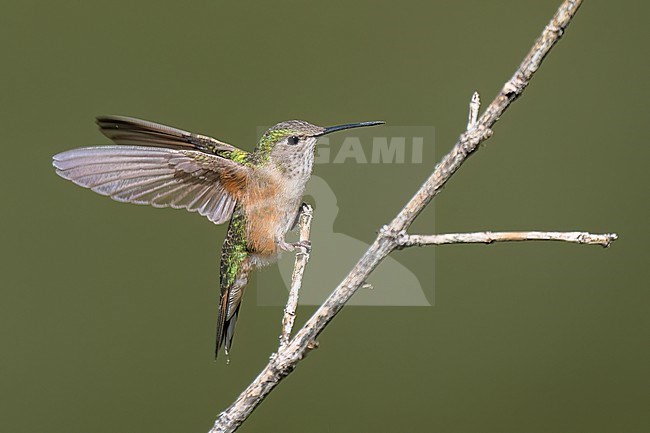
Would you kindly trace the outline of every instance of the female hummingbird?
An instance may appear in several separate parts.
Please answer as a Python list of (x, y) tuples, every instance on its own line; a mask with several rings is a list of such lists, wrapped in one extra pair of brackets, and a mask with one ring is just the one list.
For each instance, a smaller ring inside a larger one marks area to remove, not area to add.
[(215, 224), (229, 223), (221, 254), (220, 273), (220, 294), (216, 341), (215, 358), (223, 344), (226, 355), (230, 349), (243, 294), (251, 269), (275, 262), (282, 251), (292, 251), (297, 245), (286, 242), (285, 236), (296, 220), (304, 191), (312, 172), (315, 146), (319, 137), (332, 132), (353, 128), (377, 125), (384, 122), (361, 122), (322, 128), (300, 120), (283, 121), (265, 132), (253, 152), (247, 152), (214, 138), (143, 120), (120, 116), (101, 116), (96, 119), (101, 132), (116, 144), (107, 146), (85, 147), (62, 152), (52, 158), (57, 175), (118, 201), (162, 207), (183, 208), (206, 217)]

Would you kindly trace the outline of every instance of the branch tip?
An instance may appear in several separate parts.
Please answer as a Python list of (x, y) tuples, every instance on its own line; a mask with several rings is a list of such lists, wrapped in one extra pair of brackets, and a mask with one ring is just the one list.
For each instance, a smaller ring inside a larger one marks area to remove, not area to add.
[(310, 233), (311, 223), (313, 216), (313, 209), (310, 205), (303, 203), (300, 209), (300, 214), (298, 220), (300, 234), (298, 243), (296, 245), (298, 249), (295, 256), (294, 270), (292, 274), (292, 281), (282, 321), (282, 331), (280, 337), (280, 348), (286, 347), (289, 343), (296, 315), (296, 312), (303, 275), (311, 253)]
[(478, 121), (478, 117), (480, 109), (480, 98), (479, 93), (475, 91), (472, 96), (470, 102), (469, 106), (469, 110), (468, 121), (466, 130), (469, 131), (477, 127)]

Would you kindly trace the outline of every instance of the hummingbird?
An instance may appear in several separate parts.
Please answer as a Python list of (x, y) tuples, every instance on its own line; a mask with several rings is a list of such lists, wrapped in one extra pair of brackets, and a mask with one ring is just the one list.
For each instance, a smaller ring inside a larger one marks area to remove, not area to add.
[(182, 209), (198, 213), (217, 225), (229, 221), (220, 259), (220, 293), (216, 331), (215, 359), (223, 345), (226, 356), (230, 350), (243, 295), (251, 270), (275, 262), (282, 252), (310, 246), (287, 242), (285, 236), (296, 224), (305, 188), (313, 169), (315, 148), (319, 137), (337, 131), (384, 124), (380, 121), (351, 123), (328, 127), (320, 127), (301, 120), (285, 121), (267, 129), (252, 152), (245, 151), (215, 138), (140, 119), (122, 116), (101, 116), (95, 119), (100, 131), (115, 144), (111, 145), (76, 148), (53, 156), (53, 164), (59, 176), (116, 201)]

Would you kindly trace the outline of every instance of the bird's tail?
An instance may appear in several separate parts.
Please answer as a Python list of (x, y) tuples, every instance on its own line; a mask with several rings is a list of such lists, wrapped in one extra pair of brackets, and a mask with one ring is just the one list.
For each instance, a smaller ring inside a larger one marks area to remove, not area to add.
[(232, 346), (234, 331), (241, 305), (243, 293), (248, 280), (248, 276), (250, 272), (250, 258), (247, 257), (242, 263), (232, 284), (228, 286), (222, 286), (221, 291), (218, 316), (215, 355), (216, 358), (221, 347), (223, 345), (227, 356)]
[(244, 216), (240, 209), (236, 208), (229, 225), (222, 250), (220, 268), (220, 294), (215, 353), (215, 359), (222, 345), (223, 345), (227, 354), (231, 348), (234, 331), (240, 308), (243, 294), (252, 267), (250, 254), (247, 247)]

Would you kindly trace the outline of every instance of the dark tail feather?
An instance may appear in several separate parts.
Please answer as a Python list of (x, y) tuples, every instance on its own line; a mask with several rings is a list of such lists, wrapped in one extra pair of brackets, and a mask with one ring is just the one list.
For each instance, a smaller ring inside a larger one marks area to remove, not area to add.
[(217, 359), (220, 350), (223, 344), (226, 356), (227, 356), (230, 350), (231, 350), (235, 327), (238, 317), (239, 310), (242, 304), (240, 304), (230, 319), (224, 320), (227, 315), (220, 310), (217, 324), (217, 328), (215, 352), (215, 359)]
[(251, 259), (246, 248), (245, 215), (238, 205), (234, 211), (228, 228), (221, 255), (220, 272), (220, 297), (216, 339), (215, 360), (222, 345), (224, 344), (226, 355), (231, 348), (234, 331), (243, 295), (252, 266)]
[[(248, 257), (244, 257), (238, 265), (238, 270), (236, 276), (230, 285), (225, 286), (221, 288), (221, 292), (217, 325), (217, 329), (215, 355), (215, 360), (219, 351), (223, 344), (227, 355), (232, 346), (232, 341), (245, 287), (248, 281), (248, 276), (251, 269), (250, 261)], [(226, 278), (222, 278), (223, 283)]]
[(217, 321), (216, 335), (215, 354), (215, 361), (217, 358), (222, 345), (224, 338), (224, 331), (226, 323), (226, 316), (225, 311), (227, 307), (227, 297), (221, 296), (219, 309)]
[(224, 341), (225, 353), (227, 356), (232, 347), (232, 342), (234, 334), (235, 326), (238, 318), (239, 306), (233, 315), (225, 324), (225, 330)]

